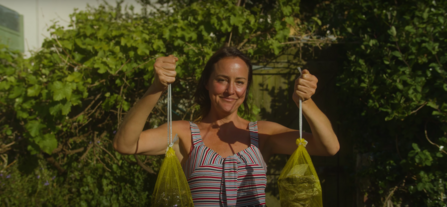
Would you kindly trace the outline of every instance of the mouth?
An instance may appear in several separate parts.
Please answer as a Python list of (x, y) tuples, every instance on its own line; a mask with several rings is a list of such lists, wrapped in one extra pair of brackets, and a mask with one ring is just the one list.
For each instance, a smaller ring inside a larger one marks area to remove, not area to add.
[(235, 98), (223, 97), (220, 98), (223, 99), (225, 101), (232, 102), (236, 100)]

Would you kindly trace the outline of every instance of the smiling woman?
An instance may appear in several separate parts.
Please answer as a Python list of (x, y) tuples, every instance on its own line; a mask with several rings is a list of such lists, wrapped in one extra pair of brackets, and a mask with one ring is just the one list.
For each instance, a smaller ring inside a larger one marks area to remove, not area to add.
[[(229, 75), (237, 77), (238, 84), (242, 84), (240, 83), (243, 82), (244, 94), (242, 99), (244, 106), (244, 113), (249, 113), (249, 107), (246, 99), (245, 98), (245, 94), (249, 92), (252, 80), (252, 65), (249, 58), (244, 54), (238, 50), (230, 47), (226, 47), (219, 50), (209, 59), (201, 75), (197, 89), (195, 95), (195, 102), (201, 106), (201, 118), (205, 117), (210, 112), (211, 106), (211, 95), (209, 91), (209, 82), (213, 80), (220, 81), (215, 78), (219, 78), (221, 82), (229, 80), (230, 76), (220, 73), (225, 72), (225, 68), (229, 67), (234, 71), (229, 71)], [(238, 74), (232, 74), (232, 72), (236, 72), (237, 70)], [(220, 64), (216, 63), (220, 62)], [(233, 65), (229, 65), (233, 63)], [(215, 75), (212, 77), (210, 76)]]
[[(181, 162), (190, 186), (195, 207), (196, 206), (265, 206), (265, 194), (267, 165), (265, 161), (273, 154), (292, 154), (297, 147), (295, 141), (299, 136), (299, 131), (285, 127), (277, 123), (265, 121), (251, 122), (240, 117), (237, 113), (239, 107), (243, 104), (248, 111), (246, 96), (249, 90), (252, 79), (252, 66), (249, 58), (235, 48), (225, 47), (216, 52), (207, 63), (202, 73), (195, 95), (195, 100), (201, 107), (201, 120), (197, 123), (182, 121), (173, 121), (172, 126), (173, 133), (178, 135), (179, 139), (174, 145), (176, 155)], [(137, 154), (157, 155), (164, 154), (167, 147), (167, 125), (165, 124), (157, 128), (143, 131), (145, 122), (167, 85), (175, 81), (176, 74), (175, 70), (177, 58), (173, 56), (157, 58), (154, 66), (156, 74), (154, 82), (145, 94), (126, 115), (124, 120), (114, 139), (114, 148), (122, 154)], [(303, 113), (311, 127), (312, 133), (304, 133), (303, 137), (308, 141), (307, 150), (311, 155), (334, 155), (339, 149), (339, 143), (326, 116), (320, 111), (310, 97), (315, 93), (318, 79), (304, 69), (302, 76), (295, 81), (293, 99), (296, 103), (303, 99)]]

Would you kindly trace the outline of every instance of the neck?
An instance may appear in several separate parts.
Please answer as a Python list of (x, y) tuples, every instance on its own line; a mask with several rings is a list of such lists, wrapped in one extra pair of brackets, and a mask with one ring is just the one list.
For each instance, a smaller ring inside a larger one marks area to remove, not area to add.
[(220, 126), (231, 122), (236, 123), (240, 122), (242, 118), (239, 117), (236, 111), (230, 114), (220, 114), (218, 113), (214, 110), (210, 110), (209, 114), (205, 117), (203, 118), (201, 122), (207, 123), (211, 123), (209, 124)]

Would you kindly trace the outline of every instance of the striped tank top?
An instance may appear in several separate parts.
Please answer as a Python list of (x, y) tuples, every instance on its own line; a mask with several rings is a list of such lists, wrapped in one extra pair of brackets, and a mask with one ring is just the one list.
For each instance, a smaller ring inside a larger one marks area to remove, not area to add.
[(267, 166), (258, 147), (258, 139), (257, 122), (250, 122), (249, 127), (251, 144), (248, 148), (233, 155), (224, 158), (203, 144), (198, 126), (190, 121), (193, 146), (187, 161), (182, 165), (191, 190), (193, 201), (195, 206), (209, 206), (240, 207), (244, 206), (255, 207), (261, 207), (265, 206), (265, 190), (267, 181), (266, 176)]

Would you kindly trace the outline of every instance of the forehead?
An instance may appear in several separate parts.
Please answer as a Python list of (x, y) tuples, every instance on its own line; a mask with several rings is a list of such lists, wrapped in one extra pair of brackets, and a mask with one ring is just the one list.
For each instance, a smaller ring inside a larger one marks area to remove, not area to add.
[(218, 61), (215, 65), (213, 73), (214, 75), (218, 75), (235, 76), (247, 78), (249, 69), (247, 65), (241, 58), (237, 57), (227, 57)]

